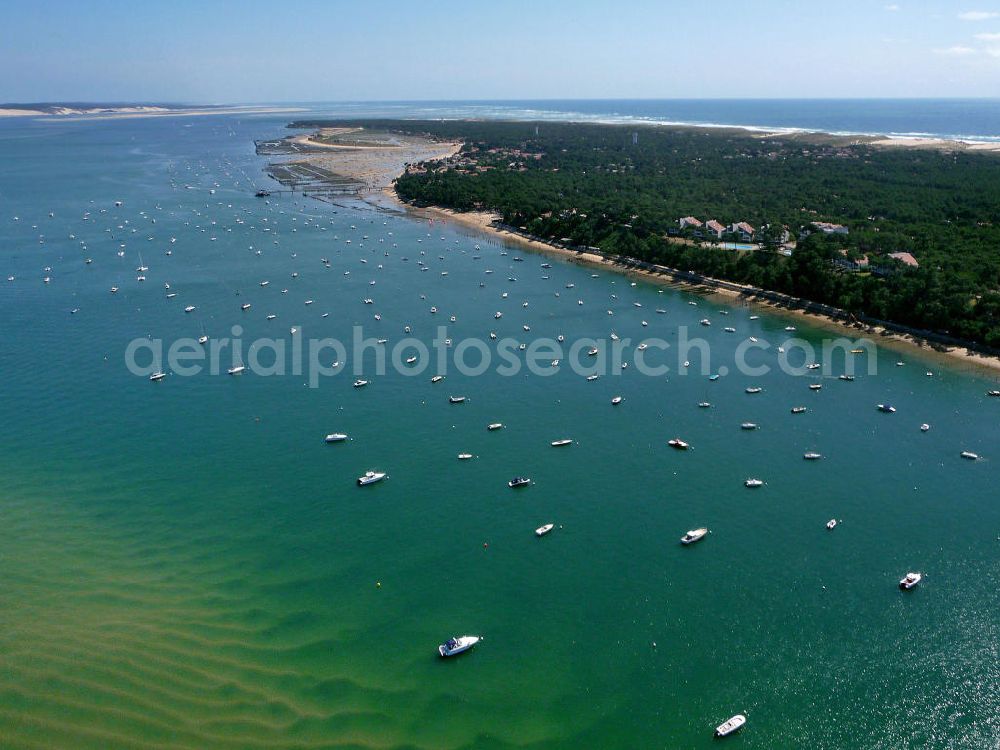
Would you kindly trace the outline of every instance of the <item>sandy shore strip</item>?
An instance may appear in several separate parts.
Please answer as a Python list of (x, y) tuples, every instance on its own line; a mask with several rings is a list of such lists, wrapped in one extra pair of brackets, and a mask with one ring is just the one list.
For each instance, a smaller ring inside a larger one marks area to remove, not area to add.
[(691, 291), (724, 304), (743, 306), (749, 303), (794, 320), (807, 320), (810, 324), (837, 335), (855, 339), (865, 337), (871, 338), (880, 345), (903, 354), (917, 350), (924, 356), (945, 366), (954, 366), (960, 363), (975, 370), (993, 375), (1000, 375), (1000, 358), (957, 346), (944, 347), (918, 336), (889, 331), (879, 326), (866, 326), (861, 329), (836, 318), (766, 300), (757, 296), (762, 290), (705, 277), (704, 283), (691, 281), (664, 266), (657, 266), (655, 271), (644, 270), (610, 260), (596, 253), (578, 252), (528, 238), (496, 226), (500, 216), (487, 212), (461, 212), (435, 207), (413, 207), (403, 201), (391, 185), (382, 190), (385, 197), (408, 214), (421, 219), (433, 219), (463, 226), (485, 236), (492, 236), (542, 254), (554, 256), (571, 262), (621, 273), (675, 288)]
[(55, 106), (49, 109), (0, 108), (0, 117), (20, 117), (29, 116), (51, 118), (67, 121), (98, 118), (103, 119), (116, 119), (160, 117), (198, 116), (240, 114), (276, 114), (308, 111), (300, 107), (246, 106), (204, 107), (176, 108), (138, 105), (133, 107), (114, 107), (72, 108)]

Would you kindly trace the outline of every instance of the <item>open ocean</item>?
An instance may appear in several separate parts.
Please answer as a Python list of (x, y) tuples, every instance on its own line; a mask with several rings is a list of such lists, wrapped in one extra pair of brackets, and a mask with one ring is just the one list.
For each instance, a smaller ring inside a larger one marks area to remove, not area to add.
[(430, 118), (486, 118), (542, 120), (548, 119), (611, 123), (674, 124), (716, 127), (741, 127), (759, 130), (796, 132), (811, 131), (837, 134), (932, 138), (988, 142), (1000, 142), (1000, 98), (987, 99), (793, 99), (547, 100), (454, 102), (428, 102), (309, 104), (303, 105), (318, 112), (339, 116)]
[[(280, 136), (292, 115), (0, 121), (0, 748), (573, 749), (712, 748), (714, 726), (739, 712), (748, 725), (724, 744), (736, 748), (996, 748), (1000, 739), (1000, 447), (1000, 399), (987, 396), (997, 377), (905, 349), (859, 357), (857, 380), (842, 382), (843, 356), (828, 370), (795, 377), (778, 370), (776, 348), (793, 335), (817, 346), (828, 333), (795, 319), (546, 258), (461, 229), (347, 202), (337, 207), (296, 196), (253, 197), (266, 180), (252, 140)], [(346, 371), (306, 388), (306, 375), (169, 375), (157, 384), (126, 370), (125, 350), (135, 338), (228, 337), (238, 324), (242, 340), (334, 337), (349, 342), (355, 325), (393, 345), (405, 332), (429, 344), (442, 324), (454, 340), (502, 336), (662, 338), (676, 345), (684, 327), (710, 344), (711, 371), (732, 370), (714, 383), (700, 373), (705, 354), (692, 353), (690, 373), (648, 377), (631, 367), (588, 382), (564, 362), (552, 376), (463, 376), (452, 368), (443, 383), (390, 370), (359, 390)], [(887, 129), (998, 137), (995, 101), (924, 106), (925, 116), (823, 114), (821, 104), (754, 104), (724, 116), (722, 103), (572, 103), (591, 115), (876, 131)], [(468, 105), (317, 107), (344, 115), (447, 116)], [(772, 345), (749, 359), (772, 370), (752, 378), (734, 373), (736, 348), (750, 335)], [(442, 661), (435, 650), (449, 635), (486, 635), (470, 654)], [(354, 479), (371, 467), (389, 472), (387, 482), (359, 489)], [(677, 543), (683, 532), (703, 525), (713, 533), (693, 547)], [(925, 574), (917, 590), (902, 593), (896, 583), (910, 569)], [(516, 473), (533, 477), (532, 487), (513, 492), (505, 484)], [(326, 446), (324, 435), (343, 431), (353, 440)], [(686, 453), (666, 446), (676, 435), (693, 445)], [(557, 529), (540, 540), (532, 530), (550, 521)], [(742, 485), (752, 475), (768, 483), (755, 491)]]

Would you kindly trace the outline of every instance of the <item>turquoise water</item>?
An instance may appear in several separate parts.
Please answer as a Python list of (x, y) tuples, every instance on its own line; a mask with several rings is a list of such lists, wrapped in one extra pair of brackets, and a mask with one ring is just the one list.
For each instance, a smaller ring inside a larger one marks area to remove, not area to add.
[[(711, 748), (713, 727), (738, 711), (750, 718), (733, 747), (994, 747), (1000, 737), (998, 645), (998, 400), (985, 396), (996, 380), (964, 367), (880, 348), (873, 376), (863, 355), (855, 382), (839, 381), (842, 363), (821, 374), (703, 377), (697, 352), (688, 375), (644, 376), (634, 366), (588, 382), (564, 363), (552, 377), (449, 374), (443, 384), (390, 371), (356, 390), (347, 371), (308, 387), (306, 376), (169, 376), (158, 384), (128, 373), (123, 353), (134, 338), (223, 337), (238, 323), (247, 343), (261, 336), (350, 339), (355, 325), (394, 344), (407, 324), (426, 343), (445, 324), (451, 337), (533, 336), (662, 338), (676, 346), (683, 327), (711, 344), (711, 373), (733, 365), (736, 347), (749, 335), (773, 344), (750, 361), (771, 366), (789, 335), (818, 345), (827, 333), (788, 319), (549, 259), (443, 226), (357, 206), (332, 206), (294, 197), (252, 198), (264, 179), (251, 140), (282, 133), (283, 119), (208, 117), (76, 122), (0, 121), (0, 528), (0, 742), (4, 747), (313, 748)], [(442, 662), (434, 650), (446, 637), (465, 633), (487, 636), (472, 654)], [(389, 481), (359, 490), (353, 480), (370, 467), (389, 471)], [(692, 548), (677, 544), (684, 531), (705, 524), (713, 534)], [(926, 574), (919, 589), (904, 595), (895, 583), (912, 568)], [(514, 493), (505, 484), (516, 473), (533, 477), (533, 487)], [(351, 434), (350, 443), (328, 447), (321, 438), (334, 430)], [(676, 435), (695, 449), (677, 453), (665, 444)], [(542, 540), (532, 531), (546, 521), (558, 527)], [(749, 475), (768, 481), (759, 491), (743, 488)], [(570, 449), (548, 446), (562, 436), (577, 441)], [(135, 281), (140, 251), (148, 281)], [(823, 452), (822, 462), (803, 462), (807, 450)], [(960, 459), (962, 449), (983, 455), (977, 463)]]

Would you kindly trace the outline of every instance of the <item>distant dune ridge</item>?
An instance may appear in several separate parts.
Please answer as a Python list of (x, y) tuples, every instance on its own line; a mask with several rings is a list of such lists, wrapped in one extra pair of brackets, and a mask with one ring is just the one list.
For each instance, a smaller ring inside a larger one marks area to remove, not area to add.
[(0, 103), (0, 117), (27, 116), (97, 116), (120, 117), (175, 116), (187, 116), (217, 114), (294, 112), (302, 109), (295, 107), (276, 107), (253, 105), (192, 105), (157, 103), (107, 103), (55, 102), (53, 103)]

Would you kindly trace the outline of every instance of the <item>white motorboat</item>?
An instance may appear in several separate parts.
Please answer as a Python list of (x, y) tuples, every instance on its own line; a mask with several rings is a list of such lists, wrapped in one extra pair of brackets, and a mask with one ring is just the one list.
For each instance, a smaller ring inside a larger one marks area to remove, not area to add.
[(449, 403), (453, 404), (457, 404), (464, 403), (467, 397), (464, 396), (449, 396)]
[(150, 375), (149, 380), (155, 382), (162, 380), (166, 377), (166, 373), (162, 372), (161, 370)]
[(809, 389), (812, 390), (817, 391), (822, 389), (822, 384), (815, 383), (809, 385)]
[(184, 312), (186, 313), (190, 313), (194, 311), (196, 309), (195, 306), (188, 306), (184, 308)]
[(842, 374), (837, 377), (842, 381), (851, 382), (855, 381), (855, 376), (847, 374)]
[(822, 458), (822, 454), (815, 452), (807, 452), (802, 456), (806, 460), (818, 460)]
[(361, 379), (357, 379), (353, 384), (354, 389), (355, 388), (359, 388), (363, 387), (367, 385), (369, 381)]
[(747, 720), (745, 716), (741, 714), (737, 714), (715, 728), (715, 737), (724, 737), (737, 731), (744, 726)]
[(976, 453), (969, 451), (964, 451), (959, 455), (963, 458), (970, 460), (975, 461), (979, 460), (980, 456)]
[(760, 428), (756, 423), (750, 422), (746, 422), (741, 424), (741, 429), (746, 430), (755, 430)]
[(591, 374), (586, 377), (587, 382), (592, 382), (598, 379), (599, 375), (597, 374)]
[(791, 414), (799, 414), (804, 413), (808, 410), (805, 406), (796, 406), (791, 408)]
[(991, 390), (987, 392), (987, 395), (991, 397), (1000, 397), (1000, 390)]
[(929, 424), (925, 423), (920, 425), (920, 429), (922, 432), (926, 432), (930, 430), (931, 429)]
[(559, 440), (552, 441), (551, 444), (552, 447), (557, 447), (568, 446), (575, 442), (571, 439), (557, 439)]
[(686, 450), (690, 447), (688, 443), (684, 441), (679, 438), (673, 438), (668, 441), (668, 445), (676, 449), (681, 450)]
[(880, 412), (887, 413), (895, 413), (896, 409), (892, 405), (886, 404), (878, 404), (877, 408)]
[(808, 370), (815, 370), (820, 369), (821, 365), (818, 363), (811, 363), (806, 366), (807, 371)]
[(232, 367), (227, 370), (227, 374), (232, 375), (238, 375), (242, 373), (246, 368), (242, 365), (238, 365), (233, 367)]
[(364, 486), (376, 483), (385, 479), (388, 475), (384, 472), (380, 472), (372, 470), (368, 470), (363, 476), (358, 478), (357, 481), (358, 486)]
[(762, 486), (766, 483), (764, 481), (757, 478), (749, 478), (745, 480), (745, 486), (749, 488), (757, 488)]
[(707, 327), (712, 325), (710, 320), (706, 318), (701, 320), (700, 323), (702, 326), (706, 326)]
[(243, 303), (241, 306), (241, 310), (244, 311), (251, 309), (251, 304), (247, 303)]
[(406, 364), (411, 365), (417, 362), (417, 357), (415, 356), (411, 356), (406, 359)]
[(708, 528), (703, 527), (696, 529), (687, 531), (685, 535), (680, 540), (683, 545), (688, 545), (703, 539), (709, 532)]
[(436, 375), (431, 378), (431, 383), (435, 383), (439, 382), (444, 379), (445, 376), (441, 375)]
[(744, 391), (748, 394), (756, 394), (762, 392), (763, 388), (758, 386), (754, 386), (748, 387)]
[(711, 403), (709, 402), (701, 402), (698, 404), (699, 408), (711, 408)]
[(198, 338), (198, 343), (203, 345), (207, 343), (209, 339), (210, 338), (206, 335), (204, 334)]
[(521, 476), (517, 476), (512, 479), (507, 483), (510, 488), (516, 488), (528, 486), (531, 482), (530, 478)]
[(611, 401), (612, 405), (618, 405), (623, 402), (623, 397), (619, 395), (614, 396)]
[(912, 589), (918, 585), (922, 579), (922, 574), (919, 572), (909, 572), (900, 580), (899, 585), (902, 590), (908, 590)]
[(438, 651), (441, 657), (449, 657), (457, 655), (469, 650), (482, 640), (482, 636), (467, 635), (450, 638), (438, 647)]
[(554, 528), (554, 524), (549, 523), (542, 526), (536, 529), (535, 532), (536, 536), (540, 537), (545, 535), (549, 533)]
[(588, 352), (588, 356), (596, 356), (599, 352), (600, 351), (596, 348), (591, 348)]
[(835, 518), (830, 520), (826, 523), (826, 527), (828, 530), (832, 530), (837, 526), (838, 522)]
[(341, 433), (332, 433), (325, 436), (325, 443), (333, 443), (342, 442), (348, 440), (348, 435)]
[(459, 453), (457, 457), (460, 460), (468, 460), (473, 458), (473, 454), (467, 453)]
[(487, 426), (488, 431), (494, 431), (502, 429), (504, 425), (501, 423), (492, 423)]

